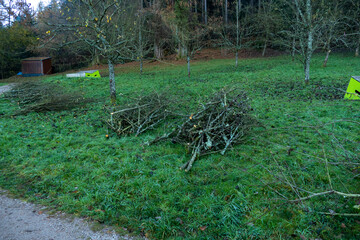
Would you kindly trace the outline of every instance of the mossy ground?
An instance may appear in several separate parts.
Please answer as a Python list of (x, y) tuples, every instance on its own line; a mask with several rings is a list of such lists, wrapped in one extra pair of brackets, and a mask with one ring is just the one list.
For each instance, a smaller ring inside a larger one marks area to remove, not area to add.
[[(327, 68), (322, 67), (322, 55), (315, 56), (312, 63), (312, 77), (310, 85), (304, 86), (302, 65), (286, 56), (271, 58), (243, 59), (237, 69), (233, 68), (234, 60), (216, 60), (195, 62), (192, 66), (192, 77), (188, 80), (185, 66), (160, 65), (146, 68), (141, 77), (136, 69), (118, 68), (116, 80), (119, 101), (129, 94), (166, 91), (179, 99), (178, 107), (189, 116), (197, 104), (224, 86), (238, 86), (247, 91), (251, 101), (254, 115), (263, 126), (254, 129), (244, 144), (236, 146), (223, 156), (215, 154), (200, 158), (188, 174), (178, 169), (189, 157), (184, 147), (167, 142), (144, 147), (143, 143), (166, 131), (166, 125), (137, 137), (129, 136), (120, 138), (110, 133), (101, 121), (103, 100), (89, 105), (85, 108), (61, 112), (33, 113), (23, 116), (9, 117), (18, 107), (16, 103), (0, 98), (0, 186), (19, 196), (76, 215), (89, 217), (102, 223), (125, 227), (130, 231), (156, 239), (168, 238), (211, 239), (284, 239), (304, 237), (308, 239), (360, 239), (360, 217), (331, 216), (323, 213), (360, 213), (352, 207), (360, 202), (358, 198), (346, 198), (335, 195), (324, 195), (296, 204), (284, 200), (309, 195), (302, 190), (313, 192), (330, 190), (328, 171), (332, 181), (332, 188), (347, 193), (360, 193), (359, 165), (343, 164), (359, 160), (360, 146), (360, 101), (343, 101), (343, 93), (352, 75), (359, 75), (360, 60), (348, 55), (339, 54), (331, 56)], [(108, 78), (96, 79), (75, 78), (69, 79), (60, 74), (41, 79), (84, 92), (87, 96), (106, 100), (108, 95)]]

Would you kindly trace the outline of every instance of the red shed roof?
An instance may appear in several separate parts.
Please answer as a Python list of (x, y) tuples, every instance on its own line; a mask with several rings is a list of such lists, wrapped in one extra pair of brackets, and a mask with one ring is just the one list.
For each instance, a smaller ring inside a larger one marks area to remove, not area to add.
[(23, 59), (23, 61), (40, 61), (48, 59), (51, 59), (51, 57), (33, 57), (29, 58)]

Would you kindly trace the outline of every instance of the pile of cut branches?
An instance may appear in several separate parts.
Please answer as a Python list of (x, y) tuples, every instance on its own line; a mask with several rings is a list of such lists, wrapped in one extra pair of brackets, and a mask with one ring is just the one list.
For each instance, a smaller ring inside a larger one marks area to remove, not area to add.
[(245, 92), (237, 89), (222, 89), (213, 96), (209, 102), (201, 105), (199, 110), (190, 116), (179, 126), (173, 131), (160, 138), (155, 139), (152, 143), (169, 138), (174, 143), (179, 143), (185, 146), (190, 150), (192, 155), (191, 159), (180, 168), (188, 171), (192, 168), (194, 161), (200, 156), (219, 152), (223, 155), (228, 148), (235, 144), (242, 142), (245, 136), (256, 123), (254, 119), (250, 114), (251, 108), (249, 104), (249, 100)]
[(78, 92), (68, 92), (63, 88), (53, 83), (47, 83), (35, 81), (33, 82), (25, 82), (19, 83), (15, 86), (10, 91), (5, 94), (5, 98), (9, 99), (13, 99), (17, 101), (20, 109), (15, 115), (26, 114), (30, 112), (36, 112), (59, 111), (72, 109), (74, 108), (85, 105), (85, 104), (93, 101), (93, 99), (88, 99), (84, 98), (82, 94)]
[(126, 97), (129, 101), (125, 104), (117, 107), (107, 106), (104, 107), (104, 111), (106, 112), (109, 117), (105, 121), (108, 127), (115, 132), (119, 136), (131, 134), (135, 134), (137, 136), (145, 131), (153, 128), (158, 125), (166, 119), (170, 114), (167, 110), (169, 103), (168, 97), (164, 94), (158, 94), (154, 92), (154, 93), (145, 96), (141, 96), (134, 98)]

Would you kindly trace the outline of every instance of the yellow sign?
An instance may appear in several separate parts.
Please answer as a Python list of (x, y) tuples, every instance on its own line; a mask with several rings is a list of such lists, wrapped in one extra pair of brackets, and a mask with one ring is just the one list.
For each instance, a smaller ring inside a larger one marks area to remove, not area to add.
[(344, 99), (356, 100), (360, 100), (360, 76), (356, 77), (352, 77), (348, 86)]
[(96, 78), (101, 78), (99, 71), (96, 71), (92, 73), (85, 73), (85, 77)]

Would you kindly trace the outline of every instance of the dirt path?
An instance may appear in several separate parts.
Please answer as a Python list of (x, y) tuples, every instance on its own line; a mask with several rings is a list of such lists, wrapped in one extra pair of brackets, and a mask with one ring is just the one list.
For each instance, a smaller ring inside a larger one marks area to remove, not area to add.
[(99, 232), (95, 232), (90, 229), (91, 224), (88, 223), (81, 219), (77, 218), (71, 220), (60, 213), (55, 216), (50, 216), (44, 212), (40, 206), (32, 204), (19, 200), (10, 198), (6, 196), (5, 192), (0, 190), (0, 239), (3, 240), (76, 240), (80, 239), (89, 240), (113, 240), (122, 239), (129, 240), (134, 238), (127, 236), (119, 236), (111, 228), (105, 228)]

